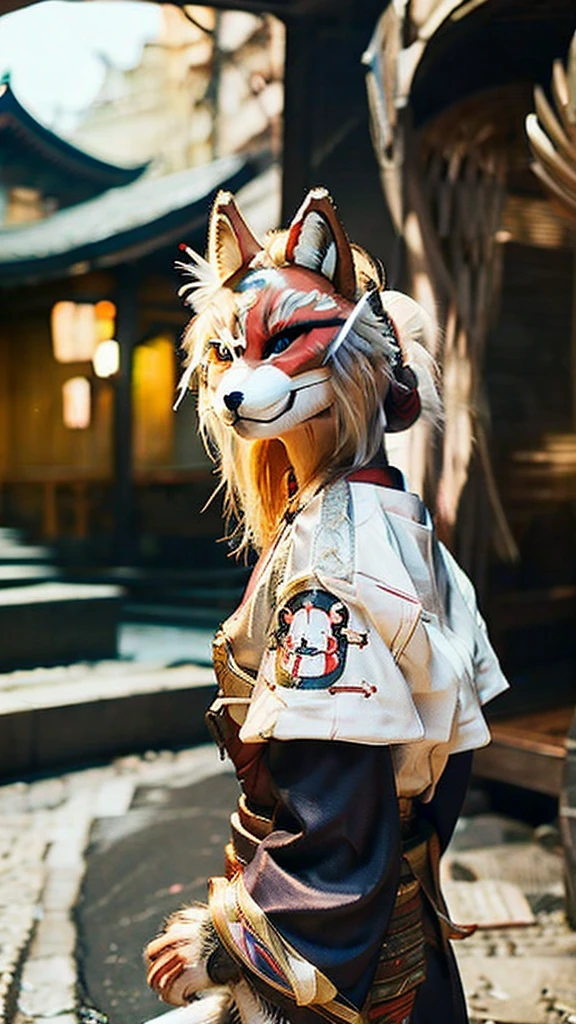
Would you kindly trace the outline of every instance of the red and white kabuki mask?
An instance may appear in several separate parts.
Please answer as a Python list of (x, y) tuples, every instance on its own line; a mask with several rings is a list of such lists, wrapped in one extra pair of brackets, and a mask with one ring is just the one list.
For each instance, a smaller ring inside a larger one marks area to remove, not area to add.
[(328, 347), (345, 323), (352, 307), (314, 272), (295, 266), (276, 269), (251, 270), (243, 279), (238, 290), (241, 330), (238, 336), (218, 340), (208, 366), (207, 383), (212, 395), (212, 407), (224, 424), (233, 427), (240, 436), (253, 439), (280, 436), (329, 407), (332, 403), (331, 370), (324, 364)]
[(355, 307), (356, 285), (351, 247), (325, 189), (311, 191), (290, 226), (285, 245), (285, 266), (277, 267), (242, 218), (231, 194), (220, 193), (211, 213), (207, 264), (216, 272), (219, 286), (233, 293), (233, 307), (218, 320), (218, 293), (213, 297), (215, 336), (207, 339), (201, 360), (202, 376), (209, 390), (211, 406), (222, 423), (244, 438), (255, 439), (278, 437), (328, 408), (332, 402), (331, 372), (326, 362), (330, 346), (344, 328)]
[[(188, 251), (195, 263), (185, 267), (196, 280), (183, 288), (193, 292), (192, 303), (200, 315), (192, 321), (193, 330), (201, 320), (203, 337), (190, 368), (200, 367), (201, 383), (207, 387), (210, 406), (222, 424), (244, 438), (253, 440), (280, 437), (330, 407), (333, 401), (329, 356), (341, 345), (374, 292), (364, 292), (359, 301), (352, 249), (326, 189), (314, 189), (309, 193), (282, 240), (284, 254), (279, 261), (273, 257), (274, 239), (266, 249), (254, 236), (229, 193), (219, 193), (210, 218), (207, 261)], [(390, 378), (396, 358), (403, 362), (393, 324), (382, 311), (390, 345)], [(182, 381), (186, 388), (189, 374)]]

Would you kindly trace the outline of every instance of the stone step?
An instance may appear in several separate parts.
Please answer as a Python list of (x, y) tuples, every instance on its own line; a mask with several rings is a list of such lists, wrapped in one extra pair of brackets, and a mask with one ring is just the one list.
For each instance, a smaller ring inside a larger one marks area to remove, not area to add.
[(0, 537), (0, 565), (18, 563), (43, 563), (51, 560), (52, 554), (49, 549), (44, 546), (36, 545), (27, 545), (5, 540)]
[(250, 574), (250, 569), (242, 566), (220, 567), (201, 569), (185, 566), (180, 567), (134, 566), (106, 566), (108, 567), (78, 570), (84, 582), (99, 582), (116, 583), (135, 593), (142, 591), (171, 588), (182, 589), (188, 587), (206, 587), (244, 589)]
[(244, 567), (216, 568), (203, 571), (191, 568), (127, 567), (120, 566), (89, 570), (83, 569), (75, 573), (73, 578), (83, 582), (98, 583), (115, 583), (124, 587), (127, 597), (125, 613), (129, 620), (161, 623), (172, 622), (192, 624), (206, 623), (212, 627), (229, 616), (240, 603), (251, 571)]
[(11, 588), (15, 586), (19, 587), (35, 583), (41, 580), (49, 580), (53, 581), (59, 579), (60, 573), (56, 567), (50, 565), (28, 564), (3, 564), (0, 560), (0, 588)]
[(0, 540), (8, 540), (16, 542), (20, 541), (22, 535), (22, 531), (17, 528), (7, 527), (0, 527)]
[(128, 622), (138, 622), (154, 624), (203, 625), (214, 630), (232, 612), (239, 601), (222, 607), (206, 606), (202, 607), (192, 605), (186, 606), (171, 604), (127, 603), (123, 610), (123, 619)]
[(208, 736), (204, 723), (204, 714), (214, 694), (215, 684), (212, 669), (191, 665), (163, 668), (116, 661), (89, 665), (84, 664), (8, 674), (3, 677), (0, 693), (0, 778), (14, 778), (28, 773), (86, 763), (123, 754), (167, 747), (190, 745), (207, 740)]
[(115, 657), (117, 652), (117, 630), (123, 593), (120, 587), (108, 585), (88, 585), (54, 582), (45, 582), (0, 589), (0, 672), (30, 666), (64, 664), (79, 660), (96, 660)]
[(195, 665), (212, 666), (212, 643), (215, 631), (213, 622), (208, 626), (200, 624), (178, 624), (173, 621), (147, 623), (141, 621), (127, 622), (123, 614), (119, 640), (119, 657), (142, 663), (170, 666), (191, 663)]
[(135, 596), (144, 603), (160, 603), (196, 605), (206, 605), (217, 606), (222, 605), (234, 607), (240, 602), (244, 590), (244, 586), (227, 586), (211, 585), (213, 581), (209, 581), (207, 585), (199, 586), (158, 587), (151, 591), (147, 598), (136, 593)]

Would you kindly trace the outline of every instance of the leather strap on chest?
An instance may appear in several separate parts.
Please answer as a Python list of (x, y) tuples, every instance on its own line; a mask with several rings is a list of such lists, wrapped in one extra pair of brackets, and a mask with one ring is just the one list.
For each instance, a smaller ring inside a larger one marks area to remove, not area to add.
[(207, 728), (218, 746), (222, 756), (229, 747), (230, 741), (244, 722), (254, 686), (254, 679), (238, 665), (233, 657), (230, 645), (224, 632), (220, 631), (216, 636), (213, 643), (213, 660), (214, 670), (219, 687), (217, 696), (208, 710), (205, 717)]

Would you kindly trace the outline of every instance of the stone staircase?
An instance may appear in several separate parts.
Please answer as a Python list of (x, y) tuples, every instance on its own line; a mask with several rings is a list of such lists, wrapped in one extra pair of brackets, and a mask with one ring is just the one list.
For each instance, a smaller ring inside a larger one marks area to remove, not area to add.
[(149, 570), (138, 579), (134, 578), (130, 584), (127, 580), (123, 583), (127, 590), (128, 597), (124, 612), (127, 621), (160, 622), (173, 622), (214, 628), (234, 610), (240, 602), (249, 576), (249, 570), (242, 567), (231, 566), (230, 568), (203, 570)]
[(203, 716), (212, 696), (215, 681), (209, 664), (210, 634), (238, 600), (244, 584), (245, 572), (200, 572), (185, 569), (150, 569), (135, 567), (68, 569), (64, 573), (53, 563), (49, 549), (26, 545), (18, 531), (0, 528), (0, 780), (140, 751), (189, 744), (208, 739)]
[(126, 597), (122, 612), (123, 621), (152, 624), (205, 628), (213, 631), (239, 605), (248, 580), (250, 568), (233, 565), (227, 566), (213, 566), (200, 569), (184, 565), (180, 567), (126, 566), (76, 571), (73, 576), (84, 583), (115, 585), (121, 587)]
[(0, 672), (39, 666), (66, 664), (79, 660), (96, 660), (115, 657), (117, 652), (117, 633), (123, 592), (120, 586), (112, 584), (80, 584), (63, 580), (60, 571), (51, 561), (48, 548), (25, 545), (18, 531), (0, 527)]
[(58, 577), (57, 571), (54, 566), (50, 564), (50, 553), (46, 547), (26, 545), (21, 540), (18, 530), (6, 528), (0, 528), (0, 588), (24, 585), (35, 583), (41, 580), (52, 580)]

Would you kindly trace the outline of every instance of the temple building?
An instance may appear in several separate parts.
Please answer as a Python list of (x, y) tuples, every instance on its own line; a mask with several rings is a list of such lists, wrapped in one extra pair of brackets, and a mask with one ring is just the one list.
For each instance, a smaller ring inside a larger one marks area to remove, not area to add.
[(203, 250), (206, 218), (215, 193), (222, 187), (239, 193), (248, 215), (262, 234), (279, 222), (280, 181), (266, 133), (259, 123), (253, 143), (206, 162), (204, 152), (187, 151), (172, 170), (164, 152), (147, 151), (142, 162), (132, 166), (112, 163), (60, 137), (25, 109), (5, 79), (0, 88), (0, 177), (5, 213), (0, 229), (0, 506), (3, 521), (18, 524), (38, 538), (84, 547), (86, 557), (126, 563), (142, 558), (169, 557), (168, 551), (222, 532), (218, 510), (203, 518), (199, 514), (214, 486), (211, 467), (198, 441), (193, 400), (184, 403), (177, 416), (171, 411), (181, 364), (177, 346), (188, 315), (176, 293), (180, 282), (173, 265), (180, 257), (181, 242)]

